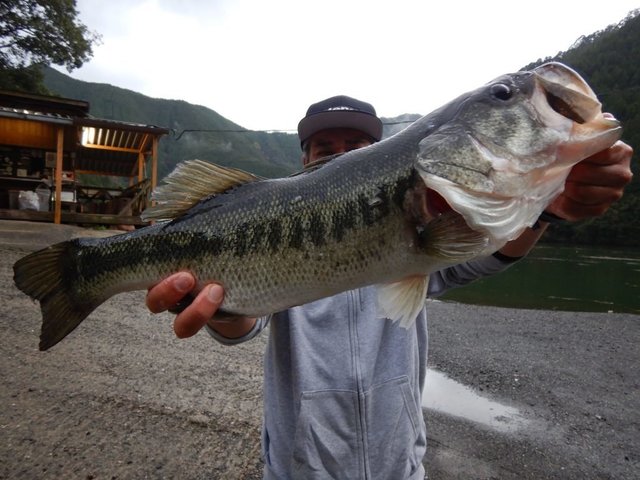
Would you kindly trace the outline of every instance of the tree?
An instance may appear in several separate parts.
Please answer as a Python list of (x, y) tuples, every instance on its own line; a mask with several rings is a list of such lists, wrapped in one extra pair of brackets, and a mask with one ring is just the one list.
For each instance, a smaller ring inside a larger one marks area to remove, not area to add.
[(65, 66), (68, 71), (78, 68), (92, 57), (92, 45), (100, 39), (99, 35), (91, 31), (77, 19), (76, 0), (0, 0), (0, 88), (43, 93), (46, 89), (43, 84), (39, 66), (53, 64)]

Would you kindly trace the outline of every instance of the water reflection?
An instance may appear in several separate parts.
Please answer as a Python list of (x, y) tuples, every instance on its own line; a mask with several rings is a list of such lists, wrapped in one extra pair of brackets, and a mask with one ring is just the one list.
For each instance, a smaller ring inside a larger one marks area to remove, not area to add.
[(527, 308), (578, 311), (640, 313), (640, 249), (581, 248), (539, 245), (523, 260), (515, 264), (505, 272), (476, 282), (467, 286), (447, 292), (442, 298), (473, 304), (490, 305), (515, 308)]
[(441, 372), (429, 369), (426, 375), (426, 381), (422, 399), (422, 407), (482, 424), (501, 431), (512, 431), (523, 427), (526, 421), (518, 409), (489, 399), (480, 395), (471, 388), (451, 379)]

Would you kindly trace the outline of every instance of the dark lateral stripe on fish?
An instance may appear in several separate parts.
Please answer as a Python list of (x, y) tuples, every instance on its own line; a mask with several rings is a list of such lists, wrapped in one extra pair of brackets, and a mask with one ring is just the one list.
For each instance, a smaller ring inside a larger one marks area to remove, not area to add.
[(151, 264), (159, 260), (164, 263), (178, 262), (189, 256), (184, 252), (194, 252), (190, 255), (195, 255), (206, 247), (207, 251), (216, 250), (221, 250), (222, 246), (220, 241), (214, 237), (206, 239), (203, 234), (184, 231), (182, 232), (170, 232), (162, 237), (146, 236), (113, 237), (110, 241), (104, 241), (99, 243), (92, 239), (82, 241), (81, 249), (78, 255), (76, 275), (80, 275), (86, 282), (102, 277), (107, 276), (117, 271), (130, 269), (132, 265), (146, 262)]
[(282, 246), (282, 231), (283, 227), (281, 222), (278, 218), (273, 218), (269, 223), (268, 228), (267, 241), (271, 252), (275, 252), (279, 250)]
[(245, 224), (241, 224), (239, 228), (235, 230), (235, 234), (233, 237), (233, 248), (234, 254), (238, 257), (242, 257), (249, 253), (250, 249), (250, 245), (248, 245), (248, 238), (247, 231), (249, 227)]
[(219, 250), (229, 250), (239, 258), (258, 251), (268, 251), (274, 253), (288, 247), (298, 250), (304, 249), (307, 242), (316, 247), (325, 245), (329, 239), (336, 241), (342, 241), (350, 230), (358, 228), (363, 225), (371, 226), (382, 220), (391, 213), (392, 204), (401, 209), (404, 198), (403, 192), (397, 192), (419, 178), (412, 174), (393, 184), (387, 184), (374, 195), (361, 193), (350, 200), (336, 206), (328, 211), (308, 211), (304, 214), (294, 213), (281, 219), (273, 218), (263, 221), (248, 221), (245, 226), (237, 225), (234, 234), (227, 236), (227, 243), (219, 246)]
[(373, 210), (369, 204), (370, 200), (364, 196), (359, 196), (358, 203), (359, 211), (365, 225), (370, 226), (375, 223), (375, 216)]
[(302, 222), (302, 218), (298, 217), (290, 218), (290, 223), (289, 246), (297, 250), (303, 249), (304, 241), (304, 228)]
[(309, 222), (309, 236), (312, 243), (316, 246), (320, 246), (325, 245), (326, 241), (325, 237), (326, 231), (322, 215), (318, 212), (314, 212), (310, 215)]
[(414, 169), (412, 169), (409, 175), (401, 178), (397, 181), (392, 190), (392, 200), (395, 206), (402, 210), (405, 199), (406, 192), (413, 186), (421, 183), (421, 181), (418, 172)]
[(344, 208), (336, 211), (332, 217), (332, 221), (331, 234), (333, 239), (337, 242), (342, 241), (347, 230), (352, 227), (353, 223), (353, 215), (352, 217), (353, 210), (350, 208)]
[(394, 186), (386, 185), (377, 192), (373, 201), (364, 194), (329, 212), (312, 211), (304, 215), (295, 215), (282, 219), (273, 218), (260, 222), (237, 224), (232, 234), (226, 236), (185, 231), (168, 231), (166, 227), (161, 238), (146, 235), (130, 236), (125, 243), (115, 236), (106, 249), (104, 242), (94, 248), (91, 241), (83, 241), (83, 249), (78, 267), (84, 280), (88, 282), (98, 277), (104, 277), (140, 261), (141, 256), (146, 256), (150, 264), (159, 259), (164, 263), (182, 263), (203, 252), (216, 256), (228, 252), (239, 258), (262, 251), (277, 252), (288, 246), (295, 249), (302, 249), (307, 241), (316, 247), (325, 245), (329, 237), (334, 241), (342, 241), (349, 231), (362, 225), (371, 226), (382, 220), (391, 213), (391, 201), (400, 206), (405, 197), (397, 193), (413, 181), (411, 177), (398, 181)]

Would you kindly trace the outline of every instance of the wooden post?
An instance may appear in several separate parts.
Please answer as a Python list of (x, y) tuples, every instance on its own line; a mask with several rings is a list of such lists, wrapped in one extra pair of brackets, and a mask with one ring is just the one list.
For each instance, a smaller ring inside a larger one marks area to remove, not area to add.
[(155, 135), (153, 136), (152, 151), (152, 165), (151, 188), (152, 192), (156, 188), (157, 184), (158, 162), (158, 149), (159, 137)]
[(54, 224), (61, 224), (61, 211), (62, 183), (63, 159), (64, 131), (64, 127), (58, 127), (57, 132), (57, 152), (56, 157), (55, 180), (55, 192), (54, 215)]
[(138, 155), (138, 173), (137, 177), (138, 179), (138, 183), (142, 182), (144, 178), (144, 168), (145, 156), (143, 152), (139, 152)]

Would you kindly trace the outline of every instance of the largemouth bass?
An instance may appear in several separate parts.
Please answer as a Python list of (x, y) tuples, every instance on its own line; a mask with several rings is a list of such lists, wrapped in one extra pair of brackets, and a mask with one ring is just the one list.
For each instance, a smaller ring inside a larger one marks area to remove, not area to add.
[(192, 271), (201, 286), (214, 280), (226, 289), (221, 311), (225, 315), (258, 317), (364, 285), (378, 285), (379, 315), (409, 327), (424, 304), (430, 272), (496, 251), (535, 222), (543, 210), (562, 190), (570, 168), (579, 161), (612, 145), (622, 134), (618, 121), (603, 116), (596, 95), (578, 74), (562, 64), (550, 63), (529, 71), (505, 75), (446, 104), (389, 139), (333, 158), (307, 171), (282, 179), (261, 179), (245, 172), (193, 160), (179, 165), (154, 194), (157, 205), (144, 213), (148, 220), (162, 220), (137, 231), (103, 239), (78, 239), (54, 245), (20, 259), (14, 266), (14, 280), (19, 289), (40, 302), (43, 320), (39, 349), (48, 349), (66, 336), (105, 300), (120, 292), (147, 288), (175, 271)]

